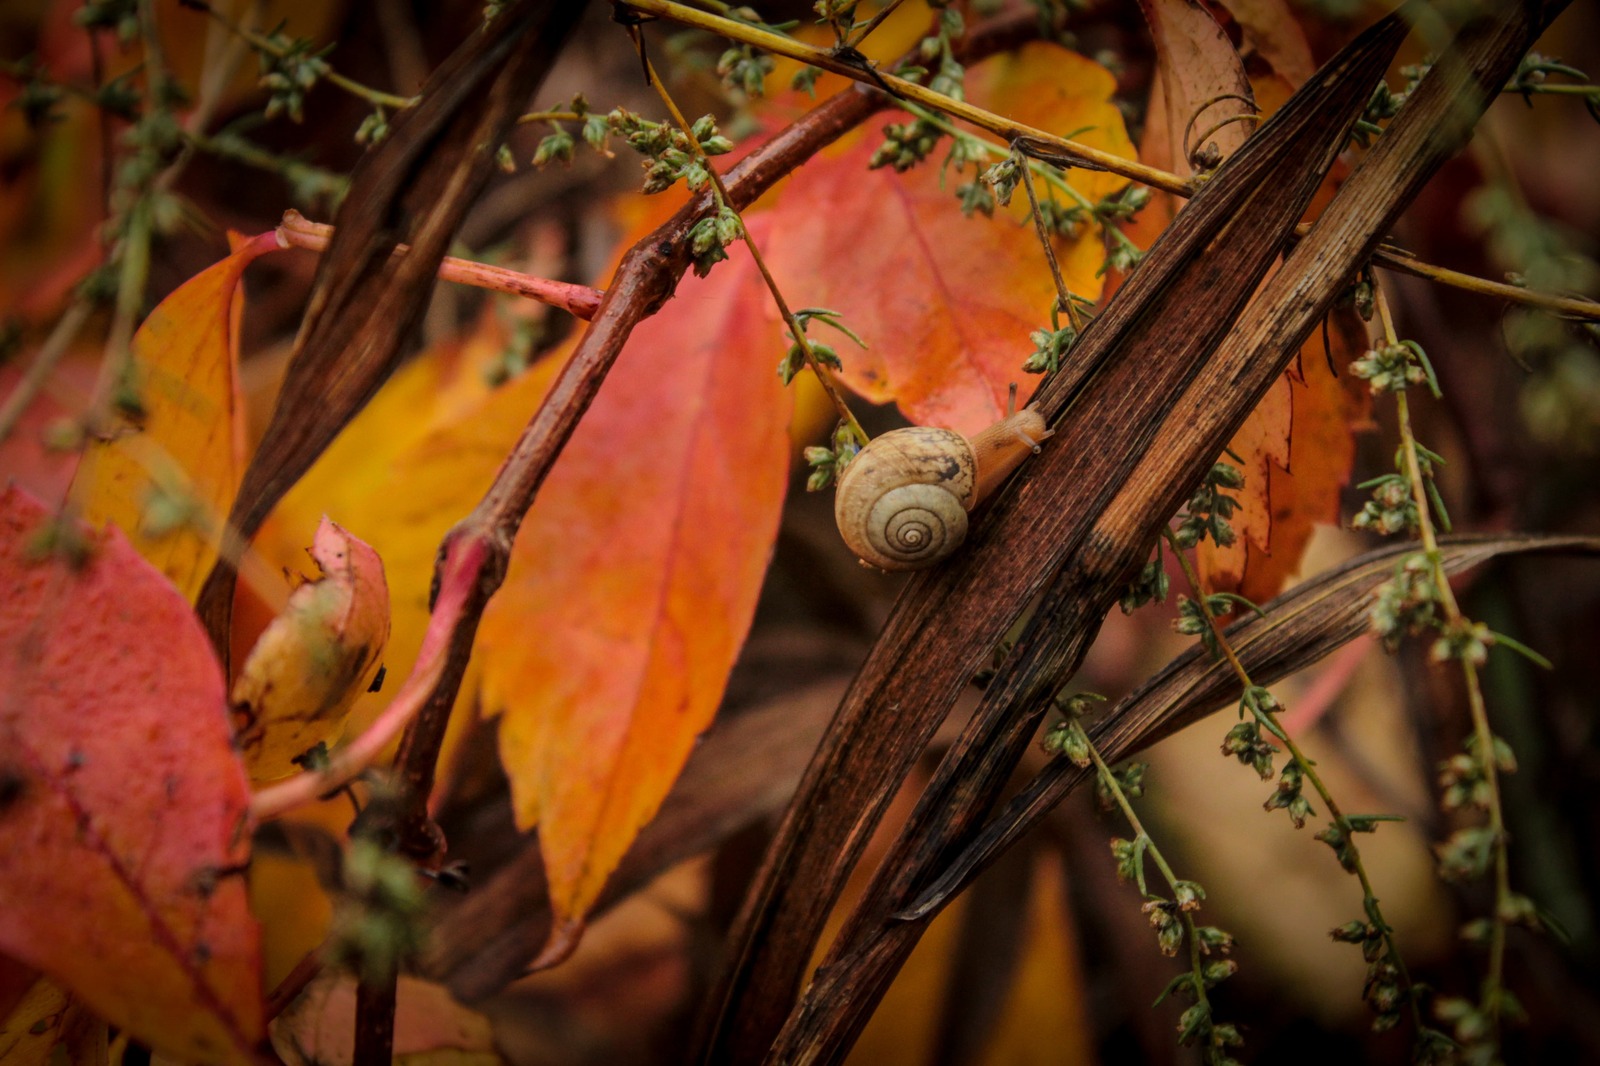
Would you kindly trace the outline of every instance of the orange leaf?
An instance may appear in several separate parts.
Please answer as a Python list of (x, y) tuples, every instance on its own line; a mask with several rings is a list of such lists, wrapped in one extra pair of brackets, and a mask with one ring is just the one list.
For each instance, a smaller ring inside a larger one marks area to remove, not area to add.
[[(1206, 144), (1215, 144), (1223, 158), (1239, 148), (1254, 126), (1248, 121), (1233, 122), (1205, 135), (1217, 122), (1252, 110), (1246, 101), (1219, 98), (1232, 94), (1251, 98), (1251, 86), (1240, 57), (1225, 32), (1203, 5), (1187, 0), (1139, 0), (1156, 48), (1157, 67), (1152, 82), (1140, 152), (1141, 161), (1187, 176), (1194, 172), (1187, 153)], [(1175, 196), (1159, 192), (1141, 216), (1145, 226), (1165, 227), (1179, 210)]]
[(86, 520), (95, 526), (109, 522), (124, 530), (141, 554), (163, 572), (191, 600), (215, 560), (222, 518), (227, 514), (243, 469), (243, 433), (238, 392), (238, 283), (246, 266), (258, 255), (278, 248), (273, 232), (251, 239), (235, 253), (187, 281), (158, 305), (136, 332), (131, 345), (133, 383), (144, 412), (137, 422), (123, 419), (107, 440), (94, 441), (83, 454), (72, 490)]
[[(1320, 336), (1304, 343), (1299, 356), (1302, 378), (1289, 373), (1281, 377), (1229, 446), (1246, 461), (1246, 484), (1236, 495), (1241, 504), (1233, 519), (1237, 539), (1229, 548), (1218, 548), (1208, 537), (1195, 553), (1202, 582), (1208, 590), (1232, 590), (1257, 603), (1273, 598), (1299, 569), (1300, 559), (1316, 525), (1338, 522), (1340, 497), (1354, 460), (1353, 428), (1366, 421), (1370, 398), (1363, 384), (1347, 373), (1336, 379), (1331, 373)], [(1359, 329), (1331, 329), (1333, 365), (1346, 365), (1360, 348)], [(1282, 418), (1281, 428), (1269, 424)]]
[(286, 608), (261, 635), (235, 681), (230, 698), (237, 731), (236, 740), (253, 780), (271, 780), (296, 772), (294, 759), (319, 743), (332, 740), (342, 731), (347, 711), (376, 677), (390, 629), (389, 600), (382, 561), (371, 547), (324, 517), (309, 551), (322, 576), (296, 588)]
[(37, 561), (29, 549), (40, 529), (51, 529), (51, 514), (14, 489), (0, 496), (0, 582), (9, 592), (0, 605), (0, 797), (0, 899), (0, 950), (60, 981), (101, 1016), (162, 1053), (185, 1061), (246, 1062), (262, 1032), (258, 934), (247, 908), (242, 869), (248, 857), (247, 782), (231, 745), (220, 670), (187, 602), (115, 531), (87, 536), (88, 558), (75, 568), (62, 553)]
[[(1011, 382), (1030, 392), (1035, 382), (1021, 373), (1032, 331), (1048, 326), (1055, 290), (1032, 226), (1021, 223), (1027, 199), (1019, 189), (1010, 214), (998, 210), (996, 219), (960, 217), (953, 190), (936, 157), (903, 174), (866, 167), (881, 137), (859, 133), (842, 139), (841, 148), (810, 162), (789, 179), (774, 210), (771, 268), (791, 302), (834, 309), (870, 346), (865, 352), (818, 326), (810, 335), (835, 346), (844, 360), (843, 382), (873, 402), (895, 401), (913, 422), (949, 427), (970, 435), (1004, 415)], [(1039, 128), (1072, 131), (1085, 143), (1131, 158), (1134, 154), (1119, 112), (1110, 104), (1115, 79), (1094, 62), (1056, 46), (1037, 43), (974, 67), (969, 76), (968, 96), (978, 103)], [(1068, 286), (1076, 294), (1094, 299), (1102, 285), (1096, 275), (1105, 253), (1098, 234), (1090, 227), (1058, 251)], [(1073, 170), (1070, 183), (1090, 200), (1098, 200), (1126, 183), (1110, 174)], [(890, 112), (888, 122), (906, 122), (910, 116)]]
[[(750, 257), (737, 245), (706, 280), (685, 278), (674, 301), (636, 332), (546, 482), (516, 541), (508, 580), (485, 614), (479, 634), (485, 710), (502, 715), (500, 743), (519, 826), (538, 824), (555, 915), (570, 921), (581, 918), (644, 823), (652, 817), (720, 701), (729, 672), (747, 631), (775, 537), (787, 476), (786, 425), (791, 404), (774, 371), (782, 345)], [(489, 399), (486, 409), (531, 410), (528, 399), (514, 397), (520, 381)], [(464, 419), (458, 436), (464, 441), (475, 434), (482, 416)], [(448, 435), (438, 447), (461, 449)]]

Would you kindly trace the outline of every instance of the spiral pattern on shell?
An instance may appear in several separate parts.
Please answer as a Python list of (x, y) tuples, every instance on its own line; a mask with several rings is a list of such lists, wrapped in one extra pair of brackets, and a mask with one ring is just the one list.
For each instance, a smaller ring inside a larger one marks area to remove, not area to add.
[(964, 539), (976, 481), (976, 461), (970, 442), (953, 431), (928, 427), (911, 427), (881, 435), (851, 461), (840, 480), (836, 501), (836, 520), (846, 542), (865, 563), (887, 570), (909, 570), (930, 566), (949, 555)]
[(915, 484), (891, 489), (876, 500), (869, 515), (867, 529), (871, 546), (879, 558), (869, 560), (886, 569), (912, 569), (928, 565), (948, 555), (964, 539), (967, 529), (967, 513), (958, 500), (941, 486), (934, 484)]

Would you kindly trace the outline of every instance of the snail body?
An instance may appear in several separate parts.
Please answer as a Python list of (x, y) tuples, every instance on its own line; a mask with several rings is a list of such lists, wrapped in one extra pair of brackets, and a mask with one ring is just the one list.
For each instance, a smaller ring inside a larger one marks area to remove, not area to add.
[(952, 430), (917, 426), (888, 432), (874, 439), (850, 462), (839, 479), (834, 516), (843, 539), (865, 564), (887, 570), (913, 570), (931, 566), (953, 553), (966, 536), (968, 513), (992, 494), (1027, 456), (1039, 450), (1038, 442), (1051, 435), (1038, 411), (1030, 407), (1013, 413), (969, 439)]

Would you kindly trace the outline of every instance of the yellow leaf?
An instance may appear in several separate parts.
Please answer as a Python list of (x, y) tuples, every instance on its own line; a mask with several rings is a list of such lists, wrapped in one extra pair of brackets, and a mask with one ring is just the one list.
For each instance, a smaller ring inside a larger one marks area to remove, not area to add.
[(123, 529), (142, 556), (160, 569), (191, 602), (215, 560), (221, 534), (220, 522), (229, 509), (244, 467), (238, 384), (238, 283), (246, 266), (257, 256), (278, 247), (273, 232), (247, 241), (237, 252), (187, 281), (158, 305), (136, 332), (130, 349), (132, 385), (143, 414), (122, 418), (106, 440), (95, 440), (85, 451), (71, 490), (86, 520), (97, 526), (110, 522)]

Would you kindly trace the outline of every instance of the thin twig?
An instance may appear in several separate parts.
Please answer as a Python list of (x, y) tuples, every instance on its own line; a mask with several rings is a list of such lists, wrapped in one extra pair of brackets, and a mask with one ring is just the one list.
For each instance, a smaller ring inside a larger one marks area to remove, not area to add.
[[(1490, 1021), (1485, 1043), (1498, 1049), (1502, 1016), (1502, 987), (1508, 916), (1511, 898), (1508, 850), (1494, 738), (1477, 669), (1465, 655), (1460, 657), (1476, 748), (1476, 754), (1487, 794), (1484, 804), (1493, 848), (1493, 884), (1494, 902), (1491, 918), (1487, 965), (1483, 983), (1482, 1008)], [(1405, 471), (1417, 517), (1419, 535), (1444, 616), (1446, 631), (1468, 625), (1444, 568), (1432, 515), (1432, 503), (1424, 478), (1405, 391), (1394, 392)], [(1385, 341), (1390, 346), (1400, 344), (1388, 303), (1381, 287), (1377, 287), (1375, 297)]]
[(668, 0), (627, 0), (626, 6), (721, 35), (878, 87), (879, 82), (898, 98), (927, 106), (992, 132), (1008, 143), (1023, 138), (1060, 157), (1065, 165), (1112, 171), (1164, 190), (1186, 194), (1192, 190), (1187, 182), (1169, 173), (1039, 129), (1020, 124), (895, 75), (875, 70), (870, 73), (826, 50), (804, 45), (789, 37), (691, 8)]
[(1017, 149), (1018, 168), (1030, 205), (1030, 213), (1056, 289), (1058, 306), (1067, 314), (1074, 331), (1081, 333), (1084, 327), (1081, 315), (1061, 271), (1050, 234), (1046, 226), (1032, 178), (1031, 167), (1025, 155)]
[[(1082, 741), (1102, 785), (1112, 796), (1120, 811), (1136, 835), (1145, 842), (1145, 851), (1151, 858), (1177, 900), (1181, 890), (1181, 883), (1163, 854), (1143, 825), (1125, 791), (1103, 756), (1078, 723), (1074, 721), (1071, 727), (1080, 730)], [(1191, 986), (1197, 1006), (1202, 1008), (1207, 1019), (1214, 1020), (1205, 980), (1204, 952), (1192, 909), (1178, 904), (1178, 916), (1184, 927), (1192, 979)], [(1152, 902), (1152, 897), (1143, 884), (1142, 856), (1137, 860), (1141, 865), (1138, 871), (1139, 887), (1146, 902)], [(1208, 1046), (1201, 1051), (1209, 1063), (1216, 1048), (1207, 1032)]]
[(903, 0), (892, 0), (885, 4), (865, 23), (853, 33), (843, 42), (841, 47), (845, 49), (857, 48), (867, 36), (871, 34), (895, 9), (899, 7)]
[(1374, 255), (1374, 263), (1385, 268), (1439, 283), (1577, 319), (1600, 322), (1600, 302), (1581, 297), (1542, 292), (1502, 282), (1493, 281), (1424, 262), (1407, 252), (1389, 245), (1382, 245)]
[(291, 970), (273, 989), (267, 999), (264, 1012), (264, 1020), (269, 1022), (282, 1014), (323, 971), (323, 946), (319, 946), (304, 954)]
[[(604, 295), (602, 290), (578, 284), (542, 278), (509, 269), (446, 255), (437, 274), (443, 279), (516, 296), (526, 297), (566, 311), (585, 321), (592, 319)], [(326, 250), (334, 231), (334, 226), (307, 220), (296, 211), (288, 210), (277, 230), (281, 242), (288, 246), (319, 252)], [(409, 247), (399, 243), (393, 253), (396, 258), (407, 254)]]
[[(321, 78), (352, 95), (378, 107), (385, 107), (398, 110), (413, 106), (421, 97), (415, 96), (406, 97), (371, 88), (330, 69)], [(201, 0), (184, 0), (188, 6), (203, 10), (230, 31), (238, 35), (257, 51), (279, 58), (285, 58), (290, 52), (270, 39), (240, 24), (212, 5)]]

